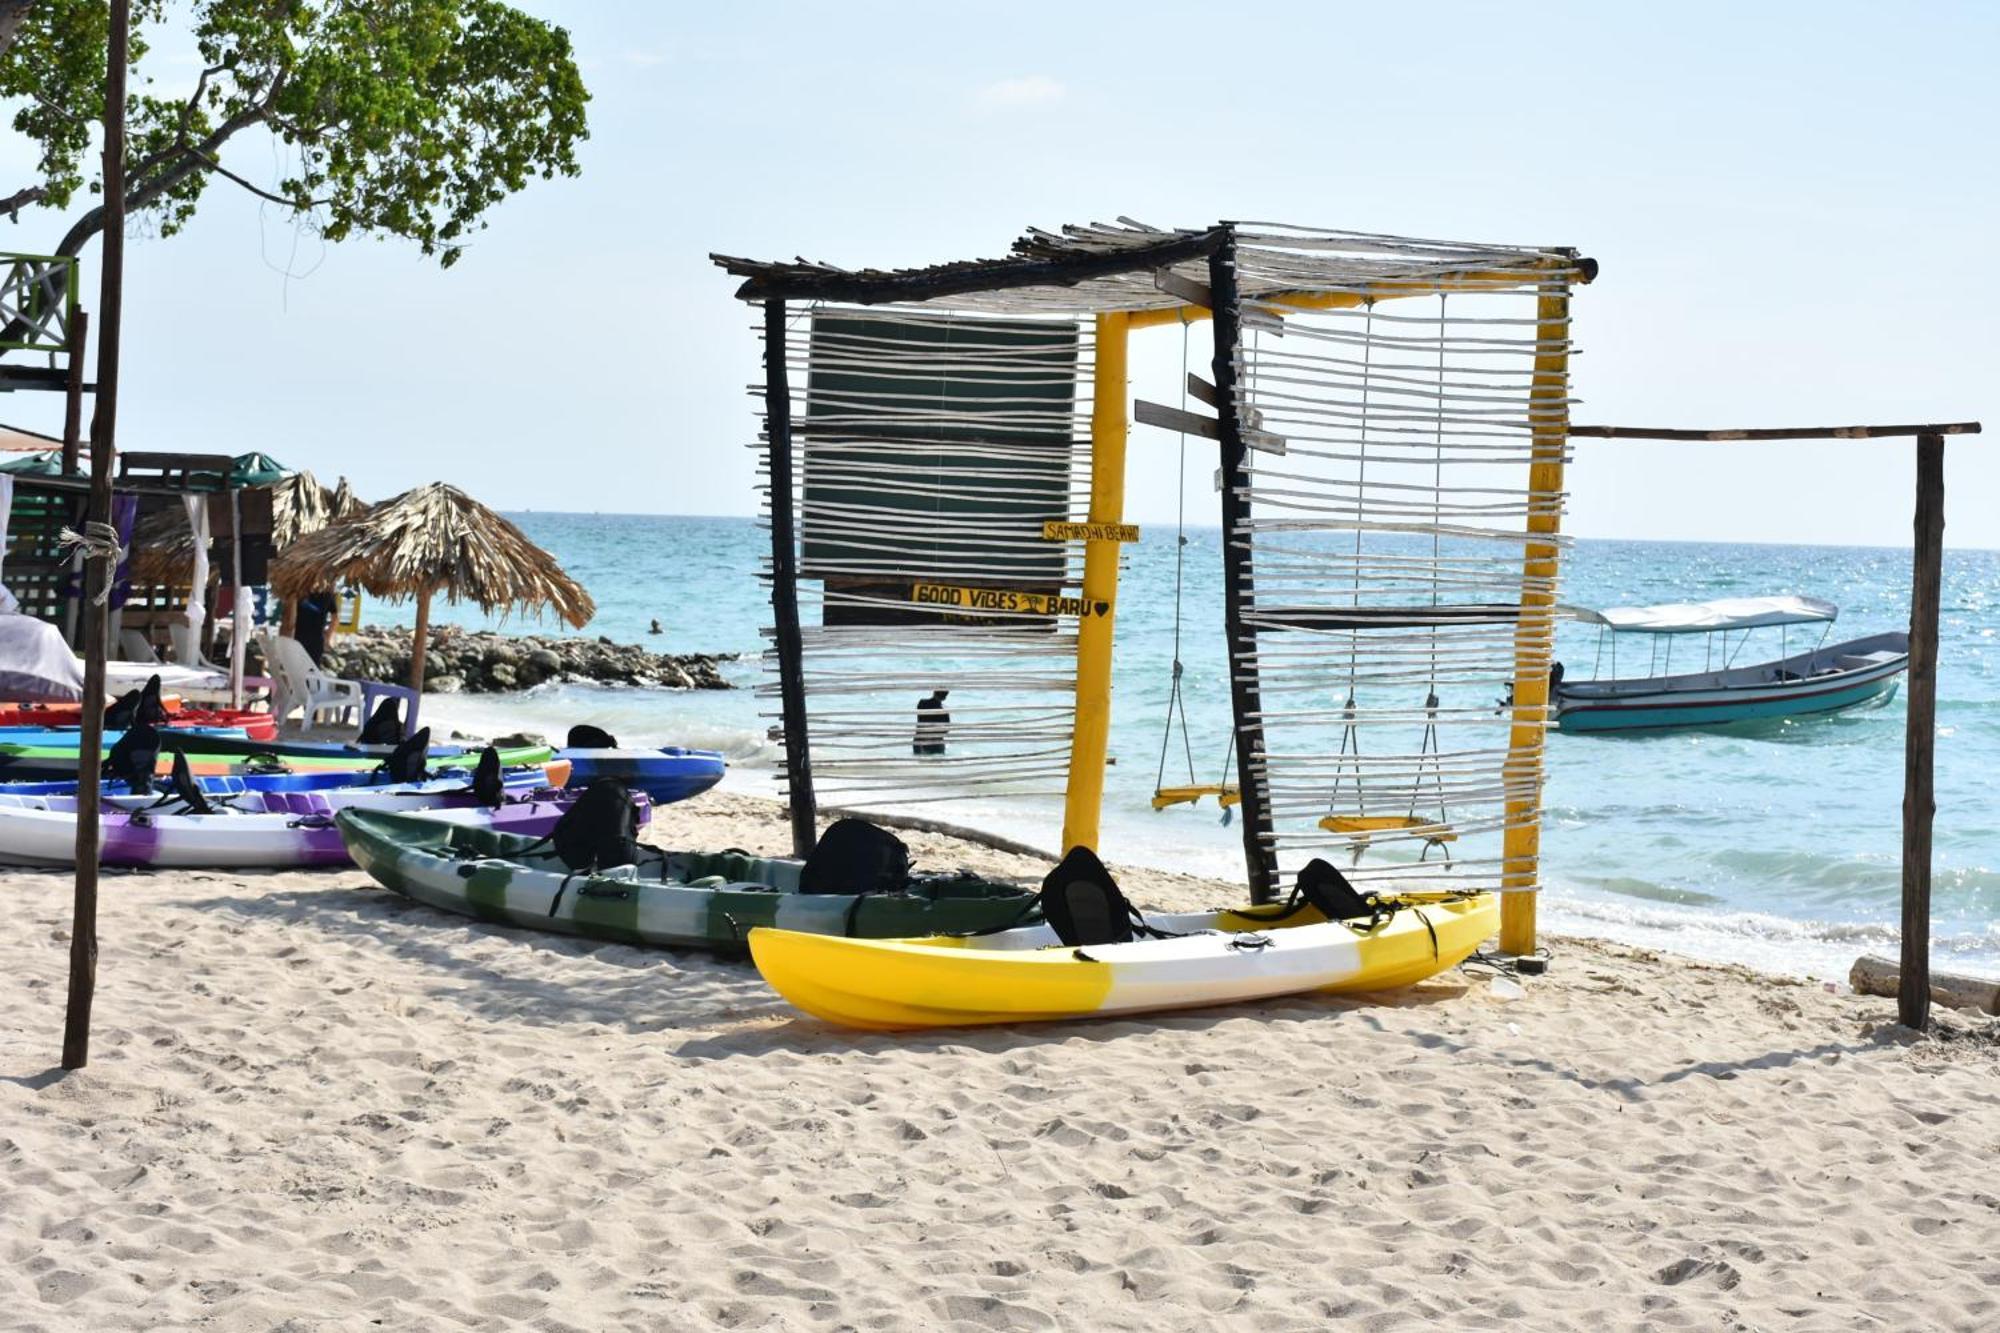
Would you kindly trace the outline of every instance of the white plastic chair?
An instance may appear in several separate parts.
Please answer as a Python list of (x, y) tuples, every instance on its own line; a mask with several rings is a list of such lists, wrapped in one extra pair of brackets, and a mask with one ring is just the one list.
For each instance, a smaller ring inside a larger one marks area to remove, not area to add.
[(202, 656), (196, 643), (192, 626), (183, 620), (169, 621), (170, 658), (174, 663), (199, 670), (218, 671), (227, 674), (228, 668), (208, 661)]
[(360, 725), (360, 714), (365, 702), (364, 683), (330, 676), (315, 666), (303, 645), (288, 636), (264, 634), (265, 657), (275, 680), (273, 712), (281, 726), (293, 711), (302, 709), (302, 724), (307, 727), (319, 726), (323, 714), (332, 714), (332, 725)]
[(159, 661), (157, 653), (145, 634), (137, 628), (125, 628), (120, 630), (119, 639), (120, 655), (124, 660), (134, 662), (155, 662)]

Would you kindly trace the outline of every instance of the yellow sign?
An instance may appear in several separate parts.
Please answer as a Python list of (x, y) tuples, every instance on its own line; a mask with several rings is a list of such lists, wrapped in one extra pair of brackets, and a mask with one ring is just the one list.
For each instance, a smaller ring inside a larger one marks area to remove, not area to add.
[(1045, 521), (1042, 527), (1042, 538), (1047, 541), (1110, 541), (1122, 543), (1137, 542), (1140, 538), (1140, 528), (1134, 524), (1087, 522)]
[(1111, 608), (1109, 602), (1090, 602), (1081, 597), (1025, 591), (919, 583), (912, 586), (911, 603), (962, 611), (1080, 617), (1109, 615)]

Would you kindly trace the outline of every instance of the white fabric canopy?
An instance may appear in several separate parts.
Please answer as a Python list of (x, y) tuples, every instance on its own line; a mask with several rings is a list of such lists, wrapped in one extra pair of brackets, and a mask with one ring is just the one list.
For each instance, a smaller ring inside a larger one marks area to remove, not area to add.
[[(189, 519), (194, 539), (194, 561), (189, 598), (185, 611), (189, 645), (199, 645), (206, 614), (204, 599), (209, 575), (210, 526), (207, 495), (203, 494), (186, 494), (181, 497)], [(198, 648), (190, 647), (191, 657), (199, 659)]]
[[(0, 558), (4, 558), (11, 515), (15, 479), (12, 474), (0, 473)], [(0, 613), (14, 614), (19, 612), (19, 602), (10, 591), (0, 584)]]
[(75, 701), (82, 697), (83, 679), (81, 665), (56, 627), (27, 615), (0, 615), (0, 698), (12, 701)]
[(1622, 631), (1661, 633), (1700, 633), (1806, 623), (1831, 622), (1838, 616), (1838, 607), (1826, 600), (1794, 595), (1721, 599), (1702, 603), (1681, 603), (1634, 607), (1614, 607), (1600, 611), (1577, 607), (1566, 608), (1576, 619)]

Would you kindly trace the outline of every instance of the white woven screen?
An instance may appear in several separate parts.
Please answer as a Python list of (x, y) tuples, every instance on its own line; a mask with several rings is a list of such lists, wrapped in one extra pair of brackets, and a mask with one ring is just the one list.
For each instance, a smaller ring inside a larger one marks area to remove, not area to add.
[[(786, 339), (797, 480), (793, 494), (765, 500), (793, 505), (799, 530), (802, 661), (814, 785), (821, 805), (860, 806), (1063, 793), (1074, 703), (1077, 607), (1082, 545), (1042, 538), (1043, 521), (1080, 519), (1088, 507), (1091, 343), (1087, 326), (1072, 320), (1012, 319), (939, 310), (819, 306), (798, 310)], [(915, 754), (918, 700), (948, 689), (942, 754)], [(777, 653), (765, 653), (770, 680), (759, 689), (777, 708)]]
[[(1520, 651), (1545, 674), (1552, 650), (1553, 612), (1521, 609), (1525, 593), (1554, 590), (1523, 575), (1529, 513), (1560, 512), (1561, 495), (1531, 497), (1528, 478), (1540, 424), (1543, 462), (1560, 457), (1567, 379), (1536, 378), (1536, 359), (1567, 352), (1567, 324), (1543, 326), (1537, 299), (1565, 292), (1566, 274), (1509, 273), (1444, 294), (1409, 294), (1482, 264), (1475, 249), (1432, 272), (1399, 264), (1395, 298), (1325, 311), (1256, 301), (1253, 293), (1301, 267), (1315, 271), (1319, 293), (1343, 289), (1325, 281), (1330, 250), (1365, 242), (1349, 292), (1384, 291), (1367, 273), (1383, 249), (1407, 243), (1326, 233), (1243, 231), (1239, 253), (1245, 298), (1237, 400), (1249, 433), (1249, 520), (1229, 537), (1248, 546), (1254, 571), (1253, 605), (1244, 618), (1256, 646), (1235, 668), (1254, 672), (1261, 691), (1262, 774), (1281, 875), (1323, 855), (1379, 888), (1449, 872), (1455, 887), (1500, 887), (1504, 870), (1532, 877), (1533, 865), (1505, 865), (1504, 828), (1539, 818), (1539, 717), (1518, 736), (1510, 700)], [(1488, 262), (1517, 262), (1521, 252), (1496, 252)]]

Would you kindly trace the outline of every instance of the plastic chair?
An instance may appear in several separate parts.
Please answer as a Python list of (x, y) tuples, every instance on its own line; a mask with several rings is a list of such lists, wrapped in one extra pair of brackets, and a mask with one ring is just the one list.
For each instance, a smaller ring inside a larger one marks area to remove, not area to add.
[(361, 681), (363, 691), (362, 716), (365, 720), (373, 716), (378, 700), (385, 698), (396, 698), (404, 701), (403, 718), (403, 738), (413, 735), (417, 729), (417, 719), (421, 701), (421, 694), (409, 687), (373, 681)]
[[(228, 677), (230, 670), (227, 660), (222, 663), (211, 662), (201, 654), (191, 626), (184, 620), (169, 621), (170, 659), (175, 664)], [(268, 694), (275, 694), (273, 678), (266, 676), (246, 675), (242, 678), (246, 693), (261, 690)], [(231, 629), (230, 622), (225, 621), (220, 628), (226, 630)]]
[(329, 676), (314, 665), (305, 648), (293, 638), (266, 634), (264, 638), (265, 655), (275, 678), (273, 712), (281, 727), (291, 712), (302, 709), (302, 726), (319, 726), (322, 714), (332, 714), (333, 724), (359, 726), (366, 699), (365, 683)]
[(119, 647), (120, 655), (125, 661), (140, 662), (159, 662), (158, 654), (144, 632), (136, 628), (123, 628), (119, 635)]

